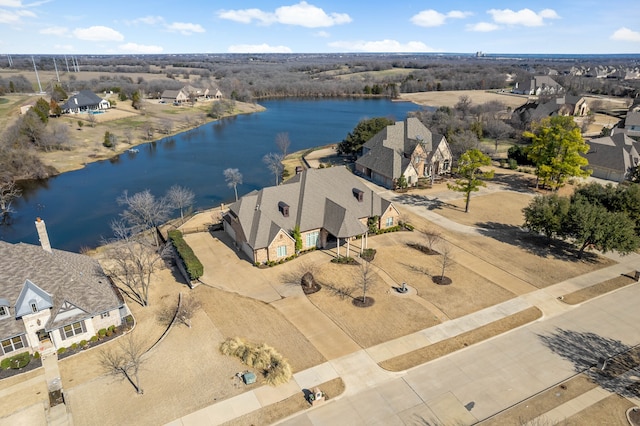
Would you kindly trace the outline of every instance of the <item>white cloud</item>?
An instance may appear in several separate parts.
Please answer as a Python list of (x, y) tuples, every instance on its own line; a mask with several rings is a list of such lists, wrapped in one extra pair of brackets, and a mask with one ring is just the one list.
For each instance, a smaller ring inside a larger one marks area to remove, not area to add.
[(153, 25), (157, 24), (162, 23), (164, 22), (164, 18), (161, 16), (154, 16), (150, 15), (148, 16), (147, 16), (125, 21), (128, 25), (135, 25), (140, 24)]
[(417, 26), (426, 27), (435, 27), (443, 25), (447, 19), (462, 19), (473, 14), (470, 12), (466, 12), (455, 10), (451, 11), (446, 14), (441, 13), (432, 9), (424, 10), (410, 18), (410, 21)]
[(359, 51), (368, 52), (380, 52), (384, 53), (389, 52), (434, 52), (435, 50), (421, 42), (413, 41), (403, 44), (395, 40), (386, 39), (379, 41), (341, 41), (329, 43), (329, 46), (340, 49), (347, 52), (355, 52)]
[(191, 35), (195, 33), (204, 33), (205, 29), (199, 24), (188, 23), (178, 22), (174, 22), (166, 26), (169, 31), (178, 32), (184, 35)]
[(634, 31), (625, 27), (622, 27), (614, 32), (610, 37), (610, 39), (620, 41), (640, 42), (640, 32)]
[(24, 7), (22, 4), (21, 0), (0, 0), (0, 6), (4, 7), (8, 7), (19, 8)]
[(121, 33), (111, 28), (103, 26), (94, 26), (86, 28), (78, 28), (73, 31), (74, 36), (79, 39), (83, 40), (94, 41), (123, 41), (124, 37)]
[(271, 46), (267, 44), (252, 45), (246, 44), (242, 44), (238, 45), (232, 45), (227, 49), (229, 53), (292, 53), (292, 51), (289, 47), (285, 46)]
[(21, 18), (28, 17), (36, 17), (36, 14), (30, 11), (25, 10), (21, 10), (11, 11), (4, 9), (0, 9), (0, 23), (12, 24), (21, 22)]
[(145, 45), (134, 43), (127, 43), (119, 46), (119, 49), (123, 52), (129, 53), (152, 54), (162, 53), (164, 49), (160, 46), (152, 45)]
[(275, 23), (300, 26), (308, 28), (330, 27), (336, 25), (348, 23), (352, 21), (351, 17), (347, 14), (343, 13), (327, 13), (323, 9), (310, 4), (305, 1), (301, 1), (300, 3), (289, 6), (283, 6), (279, 7), (273, 12), (269, 12), (254, 8), (250, 9), (230, 10), (223, 10), (218, 12), (218, 17), (229, 20), (241, 23), (248, 24), (255, 21), (266, 26)]
[(492, 9), (486, 12), (492, 16), (495, 23), (516, 26), (514, 25), (532, 27), (545, 25), (545, 19), (558, 19), (559, 17), (555, 11), (551, 9), (545, 9), (538, 13), (535, 12), (527, 8), (515, 11), (508, 9)]
[(328, 38), (330, 37), (330, 33), (326, 32), (328, 31), (322, 31), (322, 30), (315, 33), (314, 34), (315, 37)]
[(492, 23), (484, 22), (474, 24), (466, 26), (468, 31), (481, 32), (489, 32), (497, 30), (501, 27)]
[(65, 27), (60, 27), (55, 26), (51, 27), (48, 27), (40, 30), (39, 33), (47, 35), (64, 36), (68, 35), (69, 30)]

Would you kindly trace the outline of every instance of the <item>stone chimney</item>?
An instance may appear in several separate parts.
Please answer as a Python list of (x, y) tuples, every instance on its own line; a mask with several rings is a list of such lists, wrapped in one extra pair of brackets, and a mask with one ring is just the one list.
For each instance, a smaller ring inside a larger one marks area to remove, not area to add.
[(43, 249), (44, 250), (52, 254), (52, 250), (49, 239), (44, 220), (37, 216), (35, 223), (40, 243)]

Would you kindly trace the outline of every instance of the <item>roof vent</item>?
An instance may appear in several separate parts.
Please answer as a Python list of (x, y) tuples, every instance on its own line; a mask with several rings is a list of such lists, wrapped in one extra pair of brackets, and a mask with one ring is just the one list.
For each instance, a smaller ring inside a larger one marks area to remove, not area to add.
[(281, 201), (281, 202), (278, 203), (279, 212), (280, 211), (284, 217), (289, 217), (289, 205)]
[(362, 202), (363, 201), (364, 191), (361, 190), (357, 188), (353, 188), (353, 194), (358, 201), (358, 202)]

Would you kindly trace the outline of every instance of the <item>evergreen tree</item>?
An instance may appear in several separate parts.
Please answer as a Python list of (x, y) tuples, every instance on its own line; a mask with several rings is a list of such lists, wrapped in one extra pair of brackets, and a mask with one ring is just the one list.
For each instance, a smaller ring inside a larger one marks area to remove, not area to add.
[(448, 188), (454, 191), (464, 193), (466, 197), (465, 212), (468, 212), (471, 192), (476, 192), (481, 187), (486, 185), (484, 180), (493, 178), (494, 170), (483, 172), (479, 167), (491, 165), (491, 159), (480, 151), (476, 149), (472, 149), (463, 153), (460, 157), (455, 172), (459, 177), (455, 180), (455, 184), (447, 184)]

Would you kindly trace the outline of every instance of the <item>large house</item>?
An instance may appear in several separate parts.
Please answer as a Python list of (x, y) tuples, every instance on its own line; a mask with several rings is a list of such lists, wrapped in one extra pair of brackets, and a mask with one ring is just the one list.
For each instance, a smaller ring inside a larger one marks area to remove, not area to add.
[(592, 170), (592, 176), (598, 178), (619, 182), (623, 182), (629, 175), (633, 168), (637, 167), (640, 160), (640, 143), (621, 132), (605, 137), (596, 138), (588, 141), (590, 149), (587, 153), (582, 155), (589, 161), (587, 168)]
[(403, 121), (398, 121), (379, 132), (363, 145), (363, 153), (357, 160), (355, 166), (356, 172), (387, 188), (392, 189), (396, 186), (400, 177), (404, 176), (409, 185), (414, 185), (421, 177), (432, 178), (451, 172), (452, 154), (446, 139), (443, 135), (434, 134), (415, 117), (411, 117)]
[(585, 116), (590, 112), (586, 98), (579, 96), (573, 96), (565, 95), (550, 100), (546, 102), (530, 101), (514, 110), (512, 116), (512, 121), (520, 123), (530, 123), (538, 121), (544, 118), (558, 115), (567, 116)]
[(222, 94), (219, 89), (206, 87), (202, 88), (195, 87), (191, 85), (187, 85), (177, 90), (165, 90), (161, 96), (162, 101), (169, 103), (179, 103), (200, 99), (222, 99)]
[(129, 312), (121, 296), (104, 273), (97, 261), (85, 255), (51, 249), (44, 222), (39, 219), (35, 222), (42, 246), (21, 243), (15, 244), (0, 241), (0, 358), (5, 358), (24, 351), (45, 353), (51, 353), (62, 347), (68, 347), (83, 340), (88, 340), (101, 329), (113, 325), (118, 326)]
[(89, 90), (82, 90), (68, 99), (61, 107), (62, 113), (76, 113), (89, 112), (110, 109), (110, 102), (101, 98), (91, 91)]
[(297, 225), (301, 233), (302, 250), (318, 247), (327, 248), (335, 242), (340, 250), (340, 244), (346, 242), (349, 256), (349, 241), (361, 236), (366, 244), (370, 220), (379, 228), (384, 229), (398, 224), (399, 213), (391, 202), (377, 195), (347, 169), (341, 166), (322, 169), (310, 169), (300, 172), (282, 185), (269, 187), (249, 193), (231, 205), (223, 220), (225, 230), (233, 239), (236, 245), (256, 264), (283, 259), (296, 253), (293, 231)]
[(534, 95), (538, 96), (543, 95), (556, 95), (561, 93), (565, 90), (554, 80), (548, 76), (535, 76), (516, 82), (511, 92), (517, 94)]

